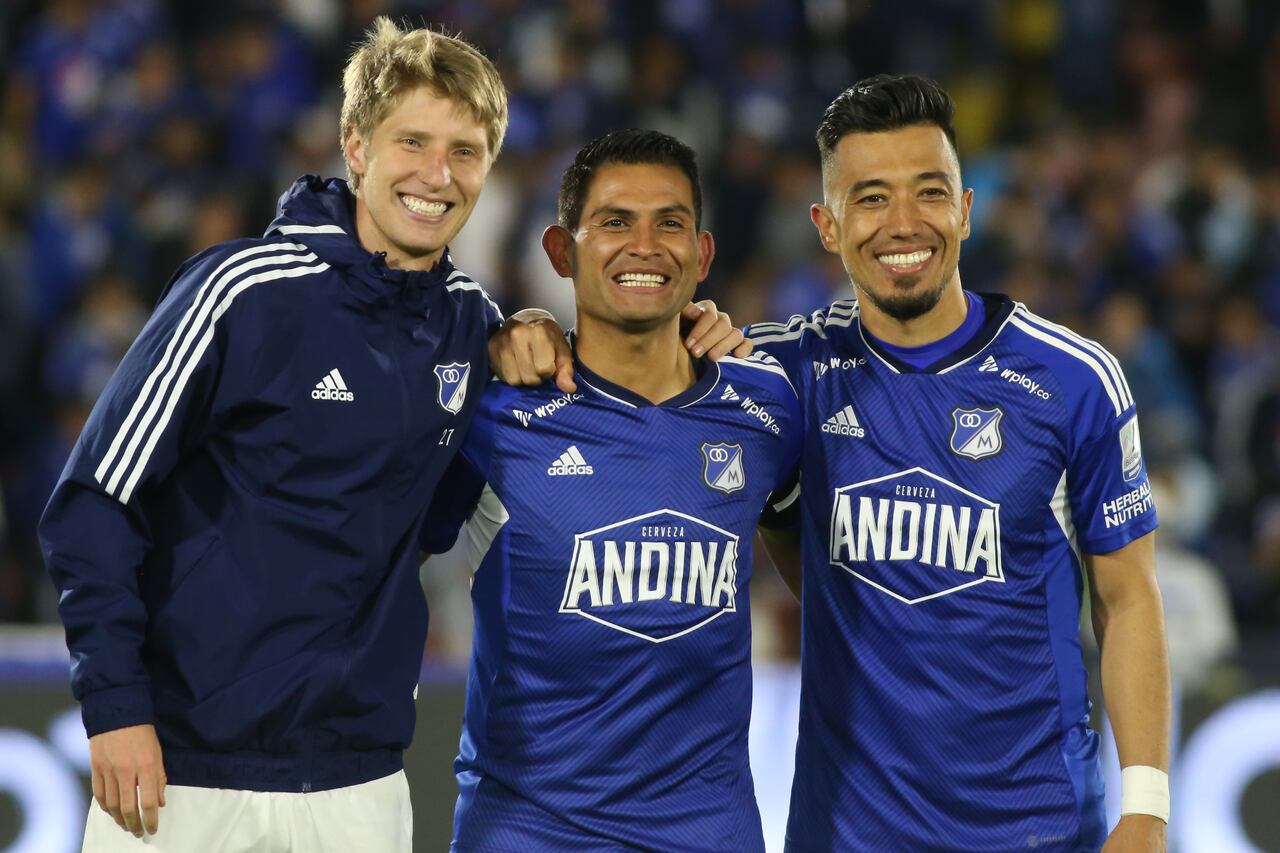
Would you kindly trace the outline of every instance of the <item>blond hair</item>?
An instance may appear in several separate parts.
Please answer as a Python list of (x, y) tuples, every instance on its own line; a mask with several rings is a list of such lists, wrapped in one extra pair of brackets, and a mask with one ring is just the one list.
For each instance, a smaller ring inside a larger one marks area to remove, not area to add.
[[(478, 49), (460, 39), (424, 28), (402, 30), (388, 17), (380, 16), (373, 23), (346, 65), (343, 75), (343, 103), (340, 122), (342, 148), (353, 132), (366, 139), (407, 92), (421, 85), (429, 86), (435, 94), (468, 108), (486, 131), (490, 158), (497, 157), (509, 122), (506, 92), (496, 68)], [(358, 187), (359, 176), (353, 174), (348, 163), (348, 179), (353, 190)]]

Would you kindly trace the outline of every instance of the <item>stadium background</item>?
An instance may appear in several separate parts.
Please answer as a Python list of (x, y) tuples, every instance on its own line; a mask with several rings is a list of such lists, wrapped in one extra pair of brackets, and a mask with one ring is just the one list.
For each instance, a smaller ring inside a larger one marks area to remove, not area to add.
[[(974, 227), (960, 266), (967, 288), (1009, 292), (1039, 312), (1098, 339), (1122, 360), (1136, 398), (1162, 525), (1158, 551), (1179, 697), (1172, 845), (1185, 853), (1280, 849), (1280, 314), (1280, 5), (1270, 0), (622, 0), (411, 2), (372, 0), (189, 3), (154, 0), (5, 0), (0, 14), (0, 580), (0, 850), (76, 850), (87, 789), (84, 740), (66, 682), (66, 652), (34, 537), (35, 523), (88, 410), (178, 262), (215, 241), (263, 231), (277, 195), (298, 173), (342, 174), (337, 138), (340, 70), (350, 45), (375, 14), (388, 13), (460, 32), (496, 61), (513, 97), (508, 141), (453, 257), (509, 310), (538, 304), (571, 323), (572, 291), (550, 271), (536, 241), (552, 218), (559, 173), (581, 142), (613, 126), (662, 128), (698, 150), (718, 259), (704, 291), (742, 323), (807, 311), (847, 291), (839, 260), (820, 252), (806, 209), (821, 194), (813, 132), (825, 102), (858, 77), (889, 70), (934, 75), (954, 94), (965, 183), (975, 188)], [(433, 615), (411, 768), (419, 850), (444, 849), (454, 792), (448, 766), (456, 741), (469, 632), (466, 568), (448, 557), (423, 570)], [(778, 844), (793, 742), (797, 608), (766, 567), (753, 590), (758, 676), (752, 755), (771, 844)]]

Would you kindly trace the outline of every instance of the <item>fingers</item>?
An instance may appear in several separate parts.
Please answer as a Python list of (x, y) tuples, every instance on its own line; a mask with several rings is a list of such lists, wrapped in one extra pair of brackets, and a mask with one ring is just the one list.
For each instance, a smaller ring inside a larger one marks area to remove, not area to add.
[(90, 752), (92, 772), (92, 783), (95, 799), (120, 827), (140, 838), (145, 830), (154, 833), (158, 828), (158, 809), (164, 802), (163, 789), (167, 781), (163, 764), (163, 754), (153, 726), (148, 724), (121, 728), (90, 737)]
[(565, 393), (571, 393), (576, 392), (576, 383), (573, 378), (574, 372), (573, 360), (566, 345), (565, 352), (557, 354), (555, 361), (555, 381), (558, 388)]
[[(742, 331), (730, 325), (727, 315), (720, 315), (727, 327), (722, 338), (708, 350), (707, 357), (712, 360), (716, 360), (734, 351), (745, 343), (748, 347), (747, 354), (750, 354), (750, 343), (746, 342)], [(713, 333), (719, 329), (718, 324)]]
[(527, 359), (520, 365), (523, 384), (530, 385), (540, 384), (556, 373), (557, 361), (554, 340), (543, 334), (534, 334), (528, 342)]
[(142, 832), (142, 825), (138, 802), (138, 781), (136, 776), (132, 773), (121, 772), (117, 777), (118, 789), (119, 809), (124, 828), (136, 836), (141, 838)]
[(754, 348), (753, 342), (749, 339), (744, 337), (743, 342), (733, 349), (733, 356), (739, 358), (745, 358), (751, 354)]
[[(503, 382), (512, 385), (537, 386), (554, 377), (563, 389), (561, 372), (564, 358), (572, 360), (561, 329), (549, 316), (536, 316), (528, 323), (512, 317), (503, 329), (490, 339), (490, 358), (494, 371)], [(569, 385), (573, 384), (570, 376)]]
[(141, 772), (138, 779), (138, 799), (141, 812), (142, 827), (147, 834), (153, 835), (158, 831), (159, 815), (159, 808), (163, 803), (164, 776), (153, 768)]
[(103, 808), (122, 829), (127, 828), (122, 816), (120, 804), (120, 788), (114, 772), (104, 773), (103, 782), (104, 789), (101, 804)]
[(94, 800), (103, 811), (109, 813), (105, 797), (105, 782), (102, 772), (94, 767), (92, 771), (91, 786)]
[(706, 350), (706, 346), (703, 340), (714, 325), (719, 313), (712, 302), (705, 301), (700, 303), (689, 303), (681, 312), (681, 317), (684, 322), (693, 324), (685, 335), (685, 346), (696, 357), (701, 356)]

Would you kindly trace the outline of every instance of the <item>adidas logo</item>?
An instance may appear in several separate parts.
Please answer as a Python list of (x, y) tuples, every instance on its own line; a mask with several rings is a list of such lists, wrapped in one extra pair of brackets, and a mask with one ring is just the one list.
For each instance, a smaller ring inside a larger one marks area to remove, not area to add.
[(317, 383), (311, 393), (312, 399), (350, 402), (354, 401), (354, 394), (348, 388), (337, 368), (334, 368)]
[(739, 394), (733, 389), (732, 385), (726, 385), (725, 389), (722, 394), (720, 400), (727, 400), (736, 401), (740, 399)]
[(989, 355), (988, 356), (979, 368), (980, 372), (996, 372), (999, 368), (997, 363), (993, 356)]
[(865, 430), (859, 424), (851, 405), (847, 405), (833, 415), (822, 425), (821, 430), (826, 433), (862, 438), (865, 436)]
[(554, 476), (590, 475), (594, 473), (592, 466), (588, 464), (576, 446), (569, 447), (560, 457), (547, 468), (547, 474)]

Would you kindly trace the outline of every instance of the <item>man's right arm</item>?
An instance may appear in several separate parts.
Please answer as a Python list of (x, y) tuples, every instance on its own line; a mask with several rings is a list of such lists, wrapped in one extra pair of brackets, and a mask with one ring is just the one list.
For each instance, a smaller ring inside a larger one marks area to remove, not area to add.
[(218, 258), (207, 256), (178, 272), (157, 309), (124, 358), (93, 409), (40, 522), (38, 531), (44, 558), (60, 594), (59, 607), (71, 656), (71, 683), (89, 738), (95, 800), (123, 827), (137, 835), (156, 828), (166, 780), (154, 722), (151, 684), (141, 653), (149, 618), (139, 583), (153, 535), (139, 495), (171, 472), (185, 449), (203, 439), (209, 427), (209, 404), (225, 340), (215, 333), (217, 287), (201, 288)]

